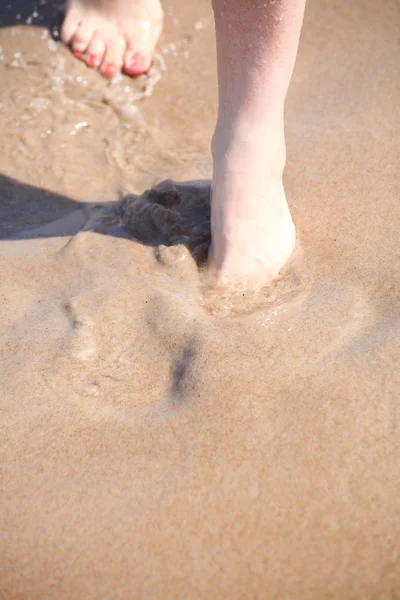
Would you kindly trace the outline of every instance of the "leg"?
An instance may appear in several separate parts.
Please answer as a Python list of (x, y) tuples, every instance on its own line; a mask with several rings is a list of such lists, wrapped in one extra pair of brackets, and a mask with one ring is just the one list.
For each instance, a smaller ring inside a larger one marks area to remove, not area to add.
[(218, 119), (212, 145), (214, 165), (211, 214), (212, 228), (212, 248), (210, 258), (212, 265), (216, 267), (220, 283), (260, 286), (276, 276), (290, 257), (295, 247), (295, 231), (284, 193), (282, 178), (286, 157), (284, 131), (284, 102), (294, 67), (306, 0), (213, 0), (217, 41), (219, 99)]
[(89, 67), (100, 67), (101, 72), (108, 77), (112, 77), (122, 70), (128, 74), (135, 75), (141, 74), (147, 71), (151, 65), (154, 49), (162, 29), (163, 13), (159, 0), (67, 0), (67, 10), (61, 33), (63, 42), (67, 45), (71, 45), (75, 55), (79, 58), (83, 58)]

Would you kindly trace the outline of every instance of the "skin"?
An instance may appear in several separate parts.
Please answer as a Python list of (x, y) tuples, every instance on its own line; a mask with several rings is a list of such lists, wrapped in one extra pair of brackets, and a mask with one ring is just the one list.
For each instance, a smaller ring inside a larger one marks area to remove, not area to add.
[(218, 65), (219, 107), (217, 124), (212, 144), (214, 170), (212, 188), (212, 244), (211, 259), (216, 268), (217, 277), (220, 283), (248, 288), (259, 287), (276, 276), (293, 253), (296, 237), (294, 227), (285, 196), (282, 179), (286, 158), (284, 127), (284, 105), (296, 58), (306, 0), (214, 0), (213, 5), (215, 17)]
[[(258, 287), (277, 276), (294, 251), (296, 240), (295, 229), (286, 200), (282, 179), (286, 158), (284, 127), (284, 105), (295, 62), (306, 0), (213, 0), (217, 46), (219, 105), (217, 122), (212, 142), (213, 170), (211, 215), (212, 243), (209, 261), (218, 284), (246, 289)], [(148, 71), (162, 25), (162, 10), (158, 0), (69, 0), (62, 32), (63, 41), (90, 66), (98, 67), (105, 76), (113, 76), (121, 70), (133, 75)]]
[(121, 71), (133, 76), (146, 73), (151, 66), (154, 50), (162, 30), (163, 18), (163, 11), (159, 0), (68, 0), (65, 19), (61, 31), (61, 38), (66, 45), (70, 46), (76, 57), (85, 61), (89, 67), (98, 68), (105, 77), (112, 78)]

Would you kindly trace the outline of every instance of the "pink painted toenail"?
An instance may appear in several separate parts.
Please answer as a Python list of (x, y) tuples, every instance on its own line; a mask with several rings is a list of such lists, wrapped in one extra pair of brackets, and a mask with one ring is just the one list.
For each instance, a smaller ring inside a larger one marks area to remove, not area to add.
[(150, 66), (147, 58), (139, 53), (135, 53), (126, 65), (125, 69), (128, 73), (137, 74), (141, 74), (147, 72)]
[(88, 57), (87, 61), (87, 65), (90, 67), (95, 67), (98, 63), (98, 57), (94, 54), (90, 54)]
[(113, 78), (116, 74), (117, 72), (117, 68), (115, 64), (110, 63), (106, 65), (105, 66), (103, 70), (102, 71), (103, 75), (109, 78)]
[(147, 60), (143, 55), (139, 54), (135, 54), (133, 58), (133, 65), (131, 66), (135, 66), (138, 70), (145, 69), (147, 68)]
[(74, 54), (77, 58), (81, 58), (83, 54), (83, 51), (79, 50), (76, 50), (75, 49)]

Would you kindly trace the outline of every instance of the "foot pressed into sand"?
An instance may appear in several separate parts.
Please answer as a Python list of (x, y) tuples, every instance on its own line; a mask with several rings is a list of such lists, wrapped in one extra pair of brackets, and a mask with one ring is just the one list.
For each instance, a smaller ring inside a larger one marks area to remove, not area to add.
[(213, 142), (214, 170), (212, 189), (211, 216), (212, 240), (209, 262), (215, 273), (217, 283), (242, 290), (262, 287), (266, 283), (276, 277), (294, 252), (296, 240), (295, 229), (287, 203), (282, 181), (282, 173), (285, 160), (284, 140), (283, 134), (279, 143), (273, 143), (271, 136), (257, 141), (254, 137), (251, 143), (234, 140), (227, 145), (222, 142), (217, 132)]
[(216, 269), (217, 279), (220, 283), (242, 289), (260, 287), (277, 276), (295, 249), (295, 229), (286, 200), (282, 180), (286, 157), (284, 125), (284, 111), (286, 95), (293, 71), (301, 29), (305, 0), (284, 0), (265, 2), (244, 2), (240, 0), (213, 0), (216, 32), (218, 72), (218, 119), (212, 145), (214, 163), (211, 212), (212, 242), (210, 261)]
[(89, 67), (98, 68), (104, 76), (111, 78), (122, 71), (129, 75), (139, 75), (147, 72), (152, 63), (154, 50), (162, 29), (163, 19), (163, 12), (159, 0), (68, 0), (66, 14), (61, 33), (63, 42), (71, 48), (76, 57), (85, 61)]

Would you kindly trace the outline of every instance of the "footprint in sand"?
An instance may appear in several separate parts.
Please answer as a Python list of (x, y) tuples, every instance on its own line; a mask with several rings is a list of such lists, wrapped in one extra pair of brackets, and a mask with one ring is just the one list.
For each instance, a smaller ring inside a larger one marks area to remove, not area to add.
[(77, 360), (86, 362), (94, 359), (97, 355), (98, 348), (95, 333), (95, 323), (93, 318), (85, 308), (85, 300), (77, 297), (71, 299), (64, 307), (71, 325), (70, 351), (70, 355)]
[[(373, 332), (376, 328), (379, 320), (379, 316), (370, 297), (361, 288), (338, 281), (320, 279), (314, 283), (312, 291), (308, 297), (302, 304), (301, 309), (303, 314), (302, 333), (304, 340), (300, 345), (307, 354), (307, 366), (317, 366), (322, 369), (333, 358), (337, 360), (348, 352), (354, 357), (367, 344), (373, 339)], [(315, 327), (315, 323), (319, 323), (320, 327)]]

